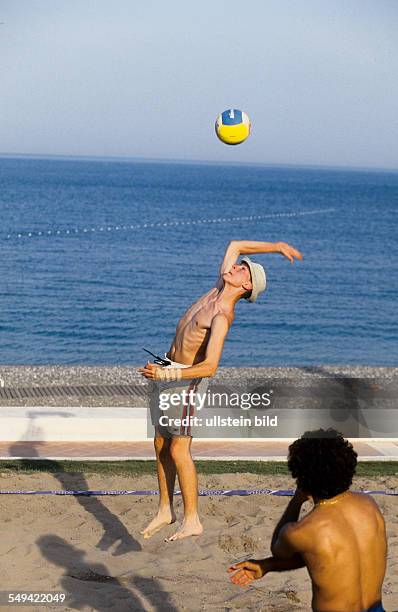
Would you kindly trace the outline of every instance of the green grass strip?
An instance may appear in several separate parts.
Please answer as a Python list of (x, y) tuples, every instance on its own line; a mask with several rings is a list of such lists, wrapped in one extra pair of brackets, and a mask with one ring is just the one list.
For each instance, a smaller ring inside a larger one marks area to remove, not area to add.
[[(151, 460), (101, 461), (75, 461), (35, 460), (23, 459), (13, 460), (0, 460), (0, 470), (3, 474), (12, 473), (29, 473), (42, 472), (55, 473), (55, 472), (116, 475), (136, 476), (156, 473), (155, 468), (155, 461)], [(268, 475), (289, 475), (287, 464), (283, 462), (246, 461), (242, 460), (232, 461), (203, 460), (195, 462), (198, 472), (204, 474), (250, 473)], [(398, 462), (390, 461), (378, 462), (360, 462), (357, 467), (356, 475), (361, 477), (398, 476)]]

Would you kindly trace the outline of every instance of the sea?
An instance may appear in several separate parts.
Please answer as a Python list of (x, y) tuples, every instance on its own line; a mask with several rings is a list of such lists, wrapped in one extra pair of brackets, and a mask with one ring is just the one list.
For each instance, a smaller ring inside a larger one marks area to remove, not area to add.
[(137, 365), (146, 363), (144, 347), (160, 355), (169, 349), (178, 319), (189, 305), (215, 285), (222, 256), (230, 240), (285, 241), (302, 251), (303, 261), (292, 264), (278, 253), (252, 256), (267, 269), (267, 290), (256, 303), (238, 302), (235, 320), (224, 345), (221, 366), (398, 365), (398, 172), (270, 166), (250, 164), (224, 164), (128, 160), (15, 157), (0, 157), (0, 361), (2, 365), (37, 364)]

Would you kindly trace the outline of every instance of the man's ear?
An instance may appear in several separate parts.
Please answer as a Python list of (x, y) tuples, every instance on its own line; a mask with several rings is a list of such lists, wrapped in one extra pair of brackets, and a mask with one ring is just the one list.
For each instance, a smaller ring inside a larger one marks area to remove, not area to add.
[(247, 291), (251, 291), (253, 289), (252, 282), (249, 280), (242, 284), (242, 287)]

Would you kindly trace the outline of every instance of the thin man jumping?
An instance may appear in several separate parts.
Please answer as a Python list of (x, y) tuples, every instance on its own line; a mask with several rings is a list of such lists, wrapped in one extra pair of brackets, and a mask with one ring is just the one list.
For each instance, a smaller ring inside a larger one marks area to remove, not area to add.
[(203, 529), (198, 514), (198, 483), (196, 469), (191, 455), (192, 433), (190, 426), (182, 425), (178, 426), (171, 417), (178, 417), (183, 421), (185, 417), (195, 415), (195, 402), (185, 399), (195, 397), (195, 393), (204, 393), (209, 379), (215, 375), (221, 356), (226, 336), (233, 322), (235, 305), (242, 298), (253, 303), (266, 287), (265, 269), (245, 256), (238, 262), (241, 254), (279, 253), (293, 263), (295, 259), (302, 259), (301, 253), (287, 243), (281, 242), (273, 243), (253, 241), (231, 241), (226, 250), (215, 286), (188, 309), (178, 323), (175, 336), (163, 365), (148, 362), (138, 371), (148, 379), (156, 381), (159, 393), (164, 389), (185, 391), (178, 406), (170, 406), (166, 414), (160, 410), (158, 401), (151, 408), (152, 421), (155, 427), (155, 436), (154, 440), (160, 497), (157, 515), (141, 533), (147, 539), (165, 526), (175, 522), (176, 518), (173, 508), (173, 497), (176, 474), (179, 480), (184, 506), (184, 519), (179, 529), (168, 539), (171, 541), (202, 533)]

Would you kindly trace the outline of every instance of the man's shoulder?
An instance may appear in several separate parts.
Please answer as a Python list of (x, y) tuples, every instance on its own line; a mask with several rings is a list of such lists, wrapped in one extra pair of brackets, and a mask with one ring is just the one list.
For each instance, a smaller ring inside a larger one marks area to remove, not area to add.
[(319, 521), (319, 517), (313, 512), (309, 512), (309, 513), (296, 522), (288, 523), (285, 526), (283, 536), (286, 540), (297, 549), (309, 549), (316, 539), (314, 535), (319, 533), (325, 525), (321, 525), (322, 521)]
[(300, 539), (305, 538), (310, 535), (314, 527), (314, 522), (310, 515), (307, 515), (297, 522), (287, 523), (286, 528), (284, 535), (287, 539), (294, 541)]
[(277, 557), (286, 558), (290, 556), (294, 553), (300, 553), (309, 552), (312, 548), (312, 543), (314, 540), (314, 533), (306, 526), (302, 525), (302, 521), (294, 522), (286, 523), (280, 530), (276, 540), (271, 547), (272, 554)]
[(214, 297), (214, 295), (218, 293), (218, 290), (214, 285), (210, 290), (203, 294), (192, 303), (192, 306), (205, 305), (209, 302), (210, 302), (212, 297)]
[(384, 524), (384, 518), (380, 508), (376, 500), (370, 495), (366, 493), (358, 492), (350, 492), (350, 499), (355, 506), (360, 511), (366, 516), (369, 517), (373, 516), (380, 525)]
[(213, 316), (211, 326), (214, 327), (224, 328), (228, 329), (232, 323), (233, 321), (233, 312), (231, 316), (231, 314), (227, 312), (223, 311), (219, 312), (218, 312)]

